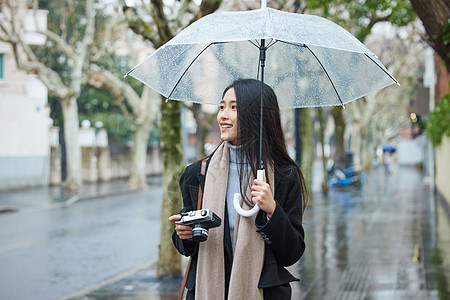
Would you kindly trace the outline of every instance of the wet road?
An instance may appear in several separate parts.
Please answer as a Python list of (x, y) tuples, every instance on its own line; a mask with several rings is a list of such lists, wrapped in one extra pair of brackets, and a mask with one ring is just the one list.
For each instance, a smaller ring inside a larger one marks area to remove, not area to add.
[[(332, 189), (326, 198), (316, 188), (312, 205), (305, 211), (304, 226), (306, 235), (307, 249), (300, 261), (288, 269), (302, 281), (298, 283), (291, 283), (293, 290), (293, 299), (366, 299), (394, 300), (399, 299), (419, 300), (432, 299), (450, 299), (449, 287), (450, 269), (450, 226), (448, 217), (433, 194), (425, 185), (421, 172), (413, 167), (395, 168), (393, 174), (385, 174), (382, 168), (369, 174), (365, 185), (361, 188), (348, 188)], [(159, 281), (155, 279), (155, 271), (149, 268), (102, 287), (76, 299), (88, 300), (107, 299), (144, 299), (167, 300), (176, 298), (180, 281)]]
[[(4, 213), (0, 215), (0, 299), (24, 299), (28, 300), (39, 299), (59, 299), (64, 296), (143, 264), (157, 260), (157, 246), (159, 242), (160, 226), (160, 201), (161, 197), (160, 180), (147, 190), (130, 194), (90, 200), (80, 201), (70, 206), (49, 208), (55, 203), (47, 205), (21, 205), (25, 208), (14, 213)], [(33, 194), (26, 190), (20, 198), (20, 192), (15, 194), (19, 199), (7, 199), (12, 204), (16, 201), (33, 200)], [(36, 201), (43, 202), (45, 197), (36, 197)], [(4, 194), (0, 198), (7, 198)]]
[[(312, 205), (305, 210), (304, 221), (307, 249), (301, 260), (288, 269), (302, 281), (292, 284), (294, 299), (449, 299), (450, 260), (449, 255), (450, 239), (448, 219), (433, 195), (423, 183), (422, 174), (414, 167), (401, 167), (388, 175), (381, 169), (368, 174), (367, 183), (361, 188), (332, 189), (327, 198), (315, 191)], [(180, 280), (159, 281), (155, 277), (154, 265), (125, 275), (118, 279), (89, 290), (83, 288), (146, 263), (156, 261), (159, 238), (159, 200), (161, 195), (157, 187), (140, 193), (79, 202), (69, 207), (29, 211), (0, 215), (0, 299), (55, 299), (70, 294), (75, 295), (73, 299), (92, 300), (97, 299), (142, 299), (169, 300), (176, 296)]]

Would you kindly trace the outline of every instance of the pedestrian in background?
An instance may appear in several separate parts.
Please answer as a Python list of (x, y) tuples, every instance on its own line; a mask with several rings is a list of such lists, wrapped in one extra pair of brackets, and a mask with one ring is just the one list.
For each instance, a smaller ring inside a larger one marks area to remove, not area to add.
[[(187, 167), (180, 180), (180, 186), (183, 198), (182, 213), (196, 209), (199, 184), (204, 192), (202, 207), (212, 209), (223, 221), (221, 226), (210, 229), (208, 240), (204, 242), (192, 241), (192, 227), (177, 223), (173, 236), (174, 245), (182, 255), (193, 257), (186, 284), (188, 299), (291, 299), (290, 281), (299, 281), (283, 267), (291, 265), (299, 260), (305, 250), (304, 233), (302, 225), (302, 214), (306, 204), (306, 185), (300, 169), (288, 155), (282, 130), (278, 102), (274, 91), (267, 85), (263, 84), (263, 129), (261, 159), (265, 167), (265, 180), (254, 179), (259, 165), (259, 135), (261, 82), (253, 79), (245, 79), (236, 81), (225, 89), (217, 118), (220, 127), (222, 143), (218, 147), (206, 160), (206, 176), (201, 174), (201, 160)], [(240, 193), (245, 205), (249, 208), (256, 203), (260, 208), (259, 213), (251, 217), (243, 217), (236, 213), (232, 202), (234, 193)], [(182, 217), (174, 215), (168, 219), (174, 223)]]

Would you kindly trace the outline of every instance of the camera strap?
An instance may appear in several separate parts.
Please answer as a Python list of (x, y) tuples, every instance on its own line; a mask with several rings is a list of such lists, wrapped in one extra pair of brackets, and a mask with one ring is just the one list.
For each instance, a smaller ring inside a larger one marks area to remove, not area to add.
[[(180, 290), (178, 296), (177, 300), (182, 300), (188, 275), (192, 259), (190, 257), (185, 273)], [(202, 191), (200, 182), (199, 181), (198, 197), (197, 206), (197, 210), (200, 210), (202, 205)], [(206, 158), (202, 160), (201, 170), (201, 174), (205, 176), (206, 168)]]

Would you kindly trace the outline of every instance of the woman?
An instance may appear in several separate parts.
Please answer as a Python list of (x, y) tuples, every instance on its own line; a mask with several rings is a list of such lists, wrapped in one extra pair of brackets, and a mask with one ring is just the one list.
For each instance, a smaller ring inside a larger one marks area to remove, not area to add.
[[(254, 179), (258, 168), (260, 107), (261, 81), (245, 79), (236, 81), (225, 89), (217, 117), (223, 142), (207, 160), (206, 177), (201, 174), (201, 160), (187, 167), (180, 180), (180, 186), (183, 198), (183, 208), (180, 213), (196, 210), (199, 183), (203, 192), (203, 200), (202, 207), (212, 209), (222, 220), (222, 225), (209, 230), (208, 241), (200, 243), (192, 240), (192, 227), (177, 224), (173, 236), (174, 245), (180, 253), (186, 256), (193, 256), (186, 284), (188, 299), (291, 299), (290, 281), (299, 281), (284, 268), (297, 262), (303, 254), (305, 247), (302, 214), (305, 204), (305, 182), (300, 170), (287, 152), (282, 131), (278, 103), (274, 92), (267, 84), (263, 86), (263, 139), (261, 158), (265, 168), (265, 180)], [(235, 192), (240, 192), (244, 208), (248, 209), (256, 203), (261, 208), (258, 214), (248, 218), (237, 215), (232, 203)], [(172, 222), (179, 220), (180, 215), (175, 215), (168, 218)]]

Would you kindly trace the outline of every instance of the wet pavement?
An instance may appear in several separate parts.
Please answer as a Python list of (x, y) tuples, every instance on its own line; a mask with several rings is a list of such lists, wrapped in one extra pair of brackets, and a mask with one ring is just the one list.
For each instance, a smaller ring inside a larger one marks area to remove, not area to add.
[[(432, 261), (432, 256), (447, 251), (450, 240), (448, 218), (437, 220), (435, 196), (423, 184), (423, 178), (416, 168), (397, 168), (393, 174), (385, 174), (384, 170), (377, 170), (368, 175), (367, 181), (362, 188), (332, 189), (327, 198), (315, 193), (314, 203), (306, 213), (304, 222), (308, 251), (298, 264), (289, 269), (303, 280), (298, 284), (293, 284), (295, 299), (440, 299), (449, 299), (450, 295), (446, 289), (439, 290), (434, 280), (436, 274), (448, 285), (450, 276), (450, 265), (448, 260), (440, 265), (441, 271)], [(437, 222), (446, 222), (446, 228), (439, 232), (437, 228)]]
[(124, 182), (114, 182), (98, 187), (86, 185), (78, 197), (62, 194), (56, 189), (36, 189), (0, 194), (0, 207), (6, 207), (0, 215), (0, 299), (10, 300), (21, 299), (31, 300), (36, 299), (45, 300), (60, 299), (88, 287), (92, 288), (118, 278), (118, 274), (132, 274), (142, 269), (151, 267), (158, 257), (157, 246), (159, 241), (161, 185), (161, 178), (153, 178), (148, 189), (140, 191), (127, 189)]
[[(450, 230), (449, 215), (442, 206), (442, 201), (425, 185), (421, 172), (413, 167), (396, 167), (392, 174), (386, 174), (381, 168), (368, 174), (366, 182), (362, 187), (333, 188), (326, 197), (318, 191), (314, 191), (314, 197), (304, 216), (307, 250), (299, 262), (288, 269), (302, 281), (292, 284), (294, 299), (450, 299)], [(46, 298), (32, 297), (28, 298), (12, 297), (4, 299), (78, 299), (86, 300), (103, 299), (176, 299), (181, 280), (156, 280), (157, 243), (159, 236), (157, 221), (151, 223), (141, 222), (133, 230), (141, 226), (152, 226), (152, 230), (141, 232), (137, 239), (141, 239), (147, 235), (152, 244), (134, 245), (129, 255), (140, 258), (115, 269), (109, 269), (107, 274), (93, 276), (77, 289), (72, 285), (72, 291), (56, 297), (49, 290)], [(159, 214), (159, 205), (144, 199), (130, 201), (138, 197), (150, 197), (156, 194), (142, 194), (135, 192), (127, 196), (128, 201), (142, 203), (127, 212), (127, 216), (115, 216), (128, 220), (134, 220), (132, 215)], [(98, 210), (99, 206), (85, 207), (89, 203), (103, 203), (111, 201), (125, 211), (124, 198), (105, 196), (99, 199), (92, 197), (93, 201), (81, 201), (67, 207), (52, 210), (74, 211), (77, 207), (84, 207), (83, 211)], [(128, 247), (102, 254), (97, 252), (98, 267), (117, 258), (125, 259), (118, 250), (128, 249), (133, 240), (127, 240)], [(22, 210), (31, 210), (42, 215), (48, 208), (31, 207), (22, 204)], [(3, 299), (5, 273), (0, 268), (0, 298)], [(0, 223), (5, 220), (5, 216), (20, 215), (21, 208), (16, 206), (18, 213), (0, 213)], [(2, 193), (0, 197), (0, 210), (7, 202)], [(55, 219), (56, 223), (64, 223), (64, 216)], [(113, 239), (119, 236), (112, 233), (104, 239)], [(110, 227), (117, 232), (124, 224)], [(151, 210), (143, 210), (143, 206), (154, 206)], [(4, 235), (0, 235), (0, 245), (5, 240)], [(0, 265), (5, 252), (0, 251)], [(77, 251), (92, 251), (92, 248), (80, 249)], [(14, 201), (10, 201), (8, 207), (14, 207)], [(118, 247), (109, 242), (108, 247)], [(67, 278), (62, 283), (68, 283), (71, 278)]]

